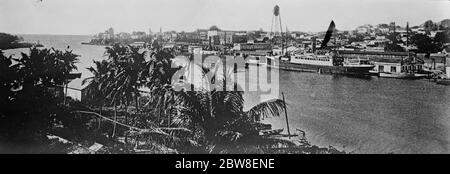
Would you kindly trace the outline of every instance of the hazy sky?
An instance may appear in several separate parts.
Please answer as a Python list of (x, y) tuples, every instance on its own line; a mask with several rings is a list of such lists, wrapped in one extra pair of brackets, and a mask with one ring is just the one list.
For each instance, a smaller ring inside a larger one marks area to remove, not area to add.
[(407, 20), (412, 25), (420, 24), (428, 19), (439, 21), (446, 18), (450, 18), (450, 0), (41, 0), (0, 0), (0, 32), (5, 32), (17, 34), (93, 34), (103, 31), (109, 27), (114, 27), (116, 32), (147, 31), (150, 27), (155, 33), (161, 26), (164, 32), (168, 30), (185, 31), (192, 31), (198, 28), (207, 28), (212, 25), (217, 25), (220, 29), (241, 30), (255, 30), (261, 28), (265, 30), (270, 30), (272, 18), (272, 9), (277, 3), (280, 7), (283, 27), (287, 25), (290, 31), (319, 31), (326, 30), (331, 20), (335, 21), (338, 29), (351, 29), (364, 24), (372, 24), (387, 23), (393, 21), (400, 25), (406, 25)]

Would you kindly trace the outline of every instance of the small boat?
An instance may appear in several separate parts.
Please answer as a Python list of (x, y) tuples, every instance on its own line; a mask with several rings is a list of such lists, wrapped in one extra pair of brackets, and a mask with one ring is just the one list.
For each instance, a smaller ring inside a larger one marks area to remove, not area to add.
[(44, 45), (40, 43), (39, 39), (34, 45), (34, 47), (44, 47)]
[(450, 79), (439, 79), (435, 82), (438, 84), (443, 85), (447, 85), (445, 86), (450, 85)]
[(426, 78), (430, 77), (430, 74), (426, 74), (416, 73), (415, 72), (414, 77), (419, 78)]
[(388, 78), (406, 79), (414, 79), (421, 78), (419, 75), (419, 77), (414, 74), (410, 73), (394, 73), (384, 72), (380, 72), (379, 75), (379, 77)]
[(284, 129), (275, 129), (273, 130), (266, 130), (260, 131), (260, 135), (277, 135), (281, 133), (281, 131), (282, 133)]
[(370, 76), (379, 76), (379, 72), (378, 71), (370, 70), (369, 73)]

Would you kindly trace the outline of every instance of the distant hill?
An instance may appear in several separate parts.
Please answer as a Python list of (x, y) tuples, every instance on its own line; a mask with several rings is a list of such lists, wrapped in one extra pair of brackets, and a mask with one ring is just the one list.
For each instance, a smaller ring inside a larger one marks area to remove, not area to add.
[(20, 36), (13, 35), (6, 33), (1, 33), (0, 31), (0, 49), (4, 50), (8, 49), (23, 48), (28, 48), (34, 46), (41, 46), (43, 45), (39, 45), (23, 42), (23, 38), (19, 37)]
[(450, 28), (450, 19), (445, 19), (440, 22), (438, 24), (445, 28)]

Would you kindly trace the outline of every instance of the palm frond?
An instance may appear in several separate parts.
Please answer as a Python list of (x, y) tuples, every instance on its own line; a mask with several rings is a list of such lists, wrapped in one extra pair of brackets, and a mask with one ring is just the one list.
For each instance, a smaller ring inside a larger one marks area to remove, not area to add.
[(91, 83), (94, 79), (94, 77), (89, 77), (82, 80), (82, 86), (86, 84), (87, 83)]
[(249, 118), (253, 118), (257, 120), (259, 120), (263, 118), (274, 117), (278, 117), (283, 112), (284, 106), (285, 104), (283, 100), (277, 99), (273, 99), (275, 100), (270, 100), (259, 104), (250, 109), (249, 111), (245, 112), (246, 114)]

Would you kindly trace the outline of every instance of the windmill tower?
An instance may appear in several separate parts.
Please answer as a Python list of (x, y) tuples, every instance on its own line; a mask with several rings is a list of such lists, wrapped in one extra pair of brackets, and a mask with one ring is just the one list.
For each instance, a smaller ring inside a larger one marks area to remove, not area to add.
[(276, 5), (273, 10), (273, 16), (272, 20), (271, 31), (269, 37), (269, 39), (277, 38), (277, 37), (281, 38), (282, 36), (282, 25), (280, 13), (280, 7), (277, 5)]

